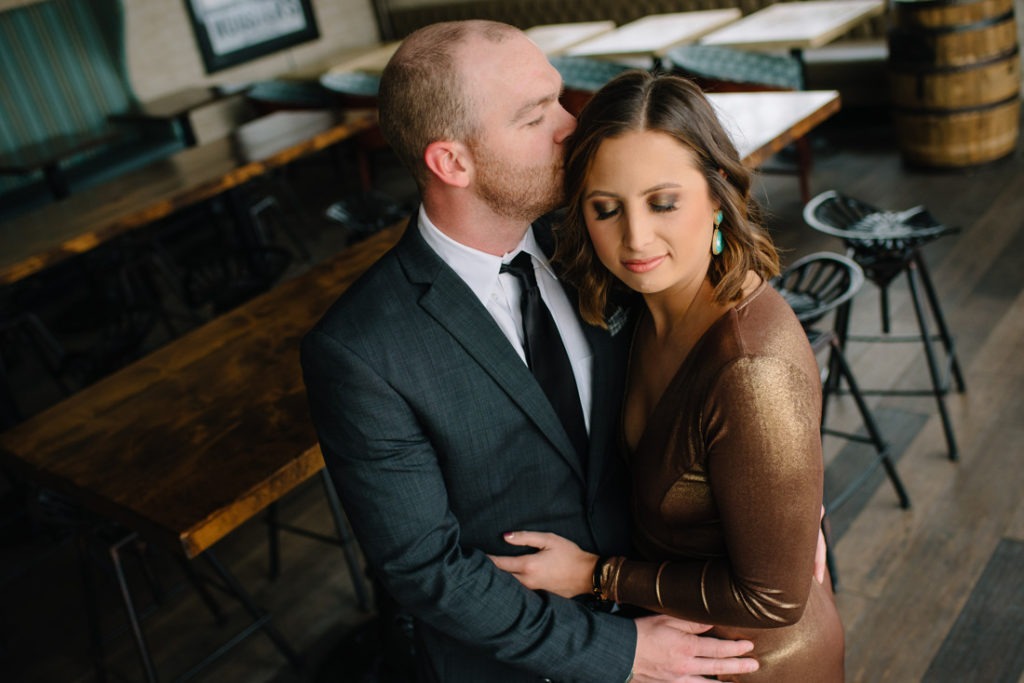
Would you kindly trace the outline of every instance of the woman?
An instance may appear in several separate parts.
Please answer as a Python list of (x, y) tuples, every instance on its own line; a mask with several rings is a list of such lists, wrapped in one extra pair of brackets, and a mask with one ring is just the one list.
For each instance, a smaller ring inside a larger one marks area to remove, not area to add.
[(596, 558), (552, 533), (518, 532), (505, 535), (509, 543), (540, 548), (536, 554), (494, 560), (530, 588), (549, 590), (568, 597), (592, 590), (605, 599), (712, 625), (712, 635), (753, 641), (760, 670), (727, 680), (825, 682), (843, 681), (843, 633), (829, 584), (812, 578), (822, 493), (819, 374), (805, 334), (789, 307), (767, 281), (778, 272), (778, 257), (767, 233), (756, 221), (749, 174), (707, 100), (693, 84), (682, 78), (630, 71), (607, 84), (581, 112), (578, 128), (567, 143), (565, 180), (569, 207), (556, 254), (567, 279), (579, 288), (581, 314), (589, 322), (602, 325), (622, 284), (644, 299), (634, 330), (622, 427), (623, 448), (631, 468), (635, 542), (640, 558)]

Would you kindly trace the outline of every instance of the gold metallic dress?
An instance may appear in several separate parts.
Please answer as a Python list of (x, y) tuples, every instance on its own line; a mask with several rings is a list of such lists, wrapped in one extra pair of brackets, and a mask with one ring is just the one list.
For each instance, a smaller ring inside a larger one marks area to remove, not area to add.
[(835, 683), (843, 680), (844, 635), (828, 581), (820, 585), (812, 576), (822, 493), (823, 468), (819, 427), (821, 391), (817, 365), (802, 329), (787, 303), (765, 283), (713, 324), (690, 353), (654, 409), (631, 458), (636, 548), (648, 561), (616, 559), (607, 580), (613, 600), (715, 626), (714, 636), (752, 640), (760, 671), (723, 680), (745, 682)]

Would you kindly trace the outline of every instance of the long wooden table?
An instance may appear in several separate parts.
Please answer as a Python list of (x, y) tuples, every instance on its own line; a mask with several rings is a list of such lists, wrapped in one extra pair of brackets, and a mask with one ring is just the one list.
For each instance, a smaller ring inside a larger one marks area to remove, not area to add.
[[(334, 259), (178, 339), (136, 363), (91, 386), (0, 435), (0, 461), (42, 485), (63, 493), (94, 513), (129, 530), (108, 548), (147, 681), (156, 681), (158, 677), (120, 560), (120, 550), (140, 536), (171, 551), (193, 575), (188, 560), (202, 556), (253, 618), (253, 623), (183, 675), (189, 677), (259, 628), (265, 631), (288, 661), (297, 662), (294, 652), (233, 576), (214, 556), (211, 546), (312, 477), (323, 472), (323, 461), (309, 414), (299, 363), (299, 340), (343, 290), (397, 240), (403, 226), (394, 226), (347, 250)], [(325, 485), (335, 524), (360, 606), (366, 607), (368, 597), (356, 552), (332, 487)], [(103, 658), (95, 605), (88, 599), (97, 666)]]
[(0, 458), (35, 479), (82, 502), (101, 515), (137, 531), (174, 552), (193, 559), (271, 503), (320, 471), (323, 464), (308, 411), (298, 358), (298, 341), (346, 287), (397, 240), (401, 228), (395, 226), (345, 250), (336, 258), (177, 339), (135, 363), (0, 434)]
[(224, 193), (276, 168), (345, 140), (375, 125), (375, 115), (367, 112), (343, 114), (325, 111), (289, 111), (275, 113), (243, 125), (230, 136), (187, 149), (82, 193), (0, 224), (0, 286), (16, 282), (68, 258), (91, 250), (117, 236)]

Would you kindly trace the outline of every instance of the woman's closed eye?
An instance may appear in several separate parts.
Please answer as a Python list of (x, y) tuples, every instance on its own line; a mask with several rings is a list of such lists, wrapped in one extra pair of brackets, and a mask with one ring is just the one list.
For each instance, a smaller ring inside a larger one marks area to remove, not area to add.
[(617, 215), (620, 210), (620, 206), (618, 203), (606, 202), (594, 202), (592, 207), (596, 220), (607, 220)]
[(648, 199), (648, 205), (653, 213), (666, 213), (674, 211), (678, 208), (676, 202), (676, 197), (670, 196), (655, 196)]

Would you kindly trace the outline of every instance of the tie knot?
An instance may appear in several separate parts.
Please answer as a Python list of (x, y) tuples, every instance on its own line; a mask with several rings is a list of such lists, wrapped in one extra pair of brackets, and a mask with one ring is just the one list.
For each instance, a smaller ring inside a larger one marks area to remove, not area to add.
[(510, 263), (502, 264), (500, 270), (501, 273), (509, 273), (515, 276), (519, 281), (524, 290), (528, 289), (532, 289), (536, 287), (536, 281), (533, 262), (531, 257), (526, 251), (521, 251)]

